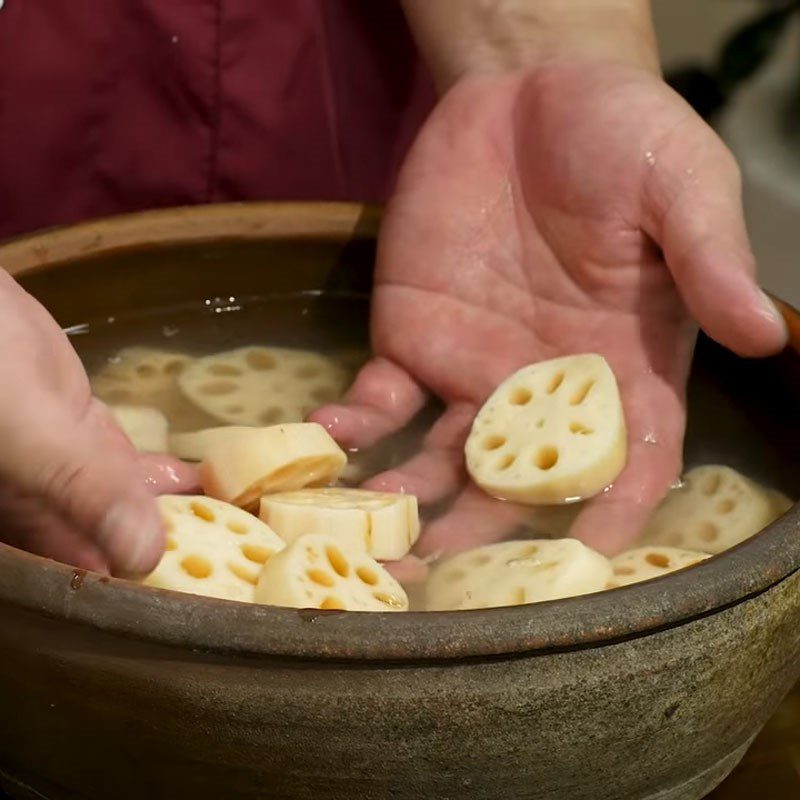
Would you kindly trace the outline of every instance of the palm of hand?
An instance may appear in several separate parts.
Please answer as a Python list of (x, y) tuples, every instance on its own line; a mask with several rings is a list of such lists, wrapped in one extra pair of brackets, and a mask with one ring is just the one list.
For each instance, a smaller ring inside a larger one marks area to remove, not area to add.
[[(405, 421), (420, 403), (412, 382), (443, 398), (449, 408), (429, 435), (424, 453), (398, 470), (379, 477), (372, 485), (415, 492), (424, 503), (453, 493), (462, 479), (461, 447), (477, 408), (504, 377), (525, 364), (571, 353), (598, 352), (606, 356), (618, 377), (628, 422), (629, 464), (612, 489), (590, 503), (576, 521), (572, 534), (609, 552), (629, 544), (679, 471), (685, 417), (683, 395), (695, 333), (672, 278), (692, 256), (707, 258), (702, 227), (682, 218), (681, 199), (705, 174), (736, 183), (728, 155), (711, 131), (657, 78), (641, 71), (612, 66), (597, 69), (571, 66), (549, 68), (528, 76), (485, 78), (460, 87), (444, 99), (422, 132), (406, 164), (382, 230), (373, 302), (372, 349), (384, 360), (365, 369), (350, 395), (351, 408), (366, 410), (383, 390), (398, 398), (384, 416)], [(503, 534), (519, 520), (519, 511), (467, 488), (446, 517), (428, 527), (422, 547), (427, 551), (462, 549)], [(353, 418), (338, 412), (339, 435), (357, 444), (383, 430), (379, 419), (362, 439)], [(686, 205), (702, 213), (707, 200), (702, 194)], [(733, 234), (729, 243), (733, 251), (742, 244)], [(670, 251), (670, 270), (659, 246)]]

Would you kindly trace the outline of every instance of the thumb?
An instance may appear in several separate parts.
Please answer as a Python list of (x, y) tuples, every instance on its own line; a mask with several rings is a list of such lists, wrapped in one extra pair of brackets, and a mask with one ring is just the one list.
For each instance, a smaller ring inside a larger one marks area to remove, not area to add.
[(743, 356), (764, 356), (780, 350), (786, 345), (787, 331), (782, 316), (757, 284), (755, 260), (748, 239), (742, 206), (740, 173), (734, 158), (710, 128), (703, 127), (687, 156), (685, 139), (680, 143), (681, 151), (676, 153), (666, 148), (654, 165), (648, 186), (647, 200), (653, 229), (647, 232), (661, 245), (665, 259), (684, 302), (692, 316), (712, 339)]
[(0, 453), (0, 474), (24, 491), (39, 497), (77, 529), (102, 552), (114, 574), (132, 576), (145, 574), (155, 567), (163, 552), (165, 541), (162, 523), (154, 498), (147, 489), (136, 454), (129, 448), (115, 447), (101, 418), (104, 410), (93, 400), (90, 410), (82, 420), (67, 419), (60, 408), (40, 409), (35, 425), (16, 424), (7, 434), (7, 443)]

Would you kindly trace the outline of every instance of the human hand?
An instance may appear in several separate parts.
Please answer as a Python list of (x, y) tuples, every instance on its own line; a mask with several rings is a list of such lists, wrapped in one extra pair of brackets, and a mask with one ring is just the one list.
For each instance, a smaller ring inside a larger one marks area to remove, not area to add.
[(0, 340), (4, 349), (0, 367), (0, 429), (4, 443), (0, 451), (0, 538), (9, 544), (83, 568), (124, 575), (144, 574), (156, 565), (164, 549), (164, 536), (160, 516), (154, 501), (154, 494), (187, 490), (195, 484), (193, 471), (169, 457), (139, 456), (102, 403), (92, 397), (85, 372), (68, 339), (44, 308), (0, 269)]
[(598, 352), (607, 357), (619, 380), (628, 425), (629, 463), (612, 488), (585, 505), (570, 533), (607, 553), (629, 545), (679, 472), (685, 420), (684, 394), (697, 322), (714, 339), (744, 356), (766, 355), (784, 346), (786, 327), (755, 282), (755, 267), (743, 222), (737, 166), (714, 132), (651, 71), (612, 60), (575, 58), (515, 73), (464, 78), (446, 95), (422, 131), (406, 163), (386, 215), (380, 239), (372, 315), (373, 359), (361, 372), (342, 406), (324, 408), (315, 415), (343, 445), (364, 448), (406, 424), (433, 392), (448, 408), (432, 429), (420, 454), (404, 465), (369, 482), (372, 487), (416, 493), (424, 505), (460, 494), (445, 517), (429, 525), (420, 543), (422, 553), (458, 550), (507, 535), (524, 518), (522, 509), (490, 499), (473, 486), (464, 487), (463, 444), (477, 408), (505, 377), (525, 364), (571, 353)]

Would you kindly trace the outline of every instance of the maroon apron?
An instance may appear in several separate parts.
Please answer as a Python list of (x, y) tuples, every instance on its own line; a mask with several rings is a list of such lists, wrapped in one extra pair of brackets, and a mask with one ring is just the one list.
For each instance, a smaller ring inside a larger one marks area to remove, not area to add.
[(280, 199), (349, 199), (374, 201), (386, 198), (400, 161), (433, 101), (433, 92), (417, 57), (397, 3), (393, 0), (5, 0), (0, 11), (0, 237), (44, 226), (150, 207), (239, 200)]

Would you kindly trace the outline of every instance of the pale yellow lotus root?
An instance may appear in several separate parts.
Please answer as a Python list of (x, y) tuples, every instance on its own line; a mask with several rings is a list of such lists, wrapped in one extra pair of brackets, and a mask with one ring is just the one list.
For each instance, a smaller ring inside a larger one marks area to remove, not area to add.
[(145, 406), (159, 409), (167, 418), (172, 431), (185, 431), (208, 427), (219, 422), (185, 399), (178, 385), (177, 377), (193, 360), (190, 356), (180, 353), (142, 347), (133, 347), (120, 350), (90, 381), (93, 394), (109, 405)]
[(612, 575), (612, 568), (608, 559), (574, 539), (526, 540), (505, 542), (476, 548), (450, 558), (434, 567), (428, 580), (426, 594), (426, 609), (431, 610), (461, 610), (520, 605), (603, 591)]
[(324, 533), (350, 547), (364, 550), (380, 561), (398, 560), (407, 554), (418, 537), (420, 530), (417, 500), (415, 496), (346, 488), (324, 488), (265, 495), (261, 499), (259, 516), (288, 544), (301, 536), (313, 533)]
[(664, 546), (645, 546), (625, 552), (611, 560), (613, 576), (606, 587), (610, 589), (656, 578), (694, 565), (710, 557), (705, 553)]
[(234, 425), (259, 426), (302, 421), (310, 411), (324, 404), (341, 398), (349, 380), (349, 373), (335, 361), (318, 353), (282, 348), (246, 347), (198, 359), (181, 374), (179, 381), (184, 394), (195, 404), (217, 419)]
[(707, 465), (695, 468), (687, 473), (681, 487), (672, 490), (650, 518), (641, 540), (641, 544), (657, 544), (715, 554), (733, 546), (756, 534), (780, 515), (775, 496), (728, 466)]
[(312, 534), (300, 537), (278, 554), (269, 560), (261, 572), (255, 594), (256, 603), (299, 608), (336, 609), (354, 611), (408, 611), (408, 598), (400, 584), (376, 561), (360, 548), (352, 548), (332, 536), (320, 534)]
[(777, 490), (769, 490), (768, 488), (767, 492), (773, 503), (773, 506), (776, 518), (786, 513), (795, 503), (788, 496)]
[(244, 426), (221, 426), (190, 432), (169, 434), (168, 441), (169, 452), (173, 455), (186, 461), (202, 461), (205, 457), (207, 450), (216, 442), (228, 440), (237, 436), (249, 436), (255, 428)]
[(119, 405), (108, 407), (111, 413), (117, 423), (137, 450), (144, 453), (166, 453), (168, 449), (168, 422), (163, 413), (155, 408)]
[(284, 542), (262, 521), (234, 506), (202, 496), (165, 495), (157, 499), (167, 530), (167, 549), (158, 566), (144, 581), (146, 585), (223, 599), (252, 602), (257, 581), (262, 568), (274, 554), (284, 549)]
[(315, 423), (294, 423), (253, 429), (248, 436), (236, 435), (216, 441), (207, 448), (205, 457), (199, 468), (201, 485), (206, 494), (244, 508), (256, 506), (260, 497), (265, 494), (330, 484), (336, 480), (346, 464), (346, 455), (322, 426)]
[(593, 496), (610, 485), (626, 465), (626, 426), (616, 379), (604, 358), (590, 354), (565, 357), (528, 366), (508, 378), (491, 396), (477, 415), (465, 447), (467, 468), (474, 482), (490, 495), (526, 504), (554, 504)]

